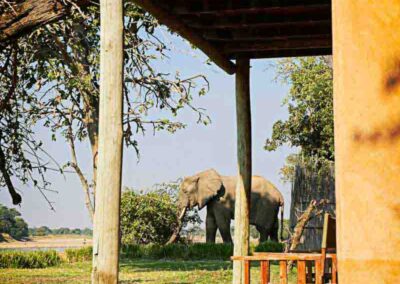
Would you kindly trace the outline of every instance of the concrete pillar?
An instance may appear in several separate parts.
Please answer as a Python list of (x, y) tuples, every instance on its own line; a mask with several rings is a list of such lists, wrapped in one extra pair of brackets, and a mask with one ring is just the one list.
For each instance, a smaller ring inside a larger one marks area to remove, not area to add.
[(400, 277), (400, 1), (391, 0), (333, 0), (333, 46), (334, 68), (334, 103), (335, 123), (336, 181), (339, 283), (363, 284), (368, 283), (400, 283)]

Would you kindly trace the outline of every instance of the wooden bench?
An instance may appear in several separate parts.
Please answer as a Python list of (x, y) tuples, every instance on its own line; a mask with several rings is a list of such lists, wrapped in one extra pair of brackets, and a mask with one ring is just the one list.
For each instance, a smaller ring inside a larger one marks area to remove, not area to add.
[(290, 261), (296, 262), (297, 266), (297, 284), (304, 284), (313, 283), (318, 284), (329, 283), (336, 284), (338, 283), (337, 276), (337, 259), (336, 255), (335, 220), (329, 215), (325, 213), (324, 220), (324, 227), (321, 247), (321, 251), (316, 253), (291, 252), (285, 253), (270, 253), (266, 252), (260, 253), (255, 253), (251, 256), (234, 256), (230, 259), (234, 261), (244, 261), (244, 284), (250, 284), (250, 270), (251, 262), (254, 261), (260, 262), (260, 278), (262, 284), (266, 284), (270, 283), (270, 265), (271, 261), (278, 261), (279, 263), (280, 271), (279, 284), (288, 284), (287, 263)]

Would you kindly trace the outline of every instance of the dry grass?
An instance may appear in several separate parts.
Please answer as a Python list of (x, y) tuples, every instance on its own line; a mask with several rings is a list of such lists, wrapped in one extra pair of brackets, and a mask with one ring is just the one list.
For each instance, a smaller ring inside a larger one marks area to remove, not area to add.
[(92, 244), (92, 238), (87, 236), (75, 235), (49, 235), (47, 236), (40, 236), (30, 237), (29, 240), (24, 241), (20, 241), (9, 238), (4, 242), (0, 242), (0, 249), (25, 248), (46, 248), (69, 247), (77, 247), (88, 246)]

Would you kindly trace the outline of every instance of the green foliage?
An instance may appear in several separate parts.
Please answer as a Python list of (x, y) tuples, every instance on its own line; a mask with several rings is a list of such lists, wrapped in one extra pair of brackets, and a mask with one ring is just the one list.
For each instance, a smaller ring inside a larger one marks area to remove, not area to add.
[(272, 137), (266, 140), (265, 149), (269, 151), (275, 150), (280, 146), (284, 144), (288, 144), (295, 147), (300, 147), (302, 157), (313, 157), (320, 160), (334, 161), (334, 155), (333, 95), (333, 75), (331, 63), (327, 57), (307, 57), (309, 58), (291, 59), (280, 60), (277, 66), (278, 76), (285, 82), (290, 84), (290, 92), (284, 100), (283, 104), (288, 107), (289, 116), (286, 121), (280, 120), (274, 123)]
[(229, 244), (219, 244), (198, 243), (194, 244), (179, 244), (159, 245), (155, 244), (143, 245), (127, 245), (122, 247), (123, 256), (129, 258), (161, 259), (182, 260), (229, 260), (233, 253), (233, 245)]
[(0, 251), (0, 268), (44, 268), (58, 265), (61, 263), (61, 259), (57, 252), (53, 250), (47, 251), (34, 251), (30, 252), (12, 251)]
[(52, 234), (52, 233), (51, 229), (46, 226), (40, 226), (42, 227), (35, 228), (31, 228), (30, 230), (30, 234), (33, 236), (44, 236)]
[[(174, 230), (178, 225), (178, 217), (179, 211), (176, 199), (176, 188), (178, 183), (173, 183), (160, 185), (155, 190), (145, 193), (141, 192), (137, 192), (127, 189), (123, 192), (121, 200), (121, 223), (122, 243), (126, 245), (131, 244), (147, 244), (151, 243), (158, 244), (162, 244), (168, 241)], [(186, 214), (183, 223), (183, 227), (189, 224), (197, 224), (201, 222), (196, 209), (190, 214)]]
[(0, 233), (6, 233), (8, 234), (12, 237), (16, 239), (20, 239), (26, 237), (28, 237), (28, 226), (26, 222), (22, 219), (21, 215), (16, 209), (12, 208), (7, 208), (6, 206), (0, 205)]
[[(74, 144), (79, 141), (90, 142), (93, 159), (92, 169), (96, 168), (98, 145), (99, 97), (100, 19), (99, 5), (94, 5), (84, 10), (72, 9), (70, 15), (54, 23), (36, 29), (30, 34), (0, 48), (0, 112), (5, 115), (0, 116), (0, 187), (14, 188), (10, 177), (25, 184), (30, 183), (41, 190), (45, 197), (44, 190), (50, 186), (45, 177), (45, 172), (50, 169), (62, 172), (67, 168), (79, 174), (81, 172)], [(124, 1), (124, 108), (123, 121), (124, 141), (126, 146), (133, 147), (139, 154), (138, 134), (143, 134), (148, 130), (154, 132), (164, 130), (172, 133), (186, 126), (176, 117), (184, 107), (194, 111), (200, 123), (208, 124), (210, 120), (203, 110), (192, 105), (194, 96), (203, 96), (208, 89), (208, 81), (201, 75), (194, 75), (188, 78), (182, 77), (178, 70), (172, 70), (172, 74), (160, 72), (157, 62), (166, 58), (168, 49), (157, 22), (151, 15), (129, 1)], [(34, 128), (38, 125), (47, 128), (52, 140), (64, 138), (72, 159), (64, 165), (49, 164), (48, 160), (53, 161), (42, 148), (42, 143), (35, 135)], [(87, 196), (94, 195), (96, 182), (94, 174), (91, 178), (86, 176), (80, 179)], [(3, 168), (1, 160), (6, 161)], [(93, 209), (88, 208), (91, 215)]]
[(283, 252), (284, 250), (284, 244), (279, 242), (267, 241), (257, 245), (254, 249), (255, 252)]
[(40, 226), (42, 227), (37, 227), (29, 228), (29, 235), (34, 236), (58, 235), (75, 235), (92, 236), (93, 233), (91, 229), (87, 228), (81, 229), (77, 228), (73, 229), (63, 227), (61, 228), (52, 229), (47, 227), (48, 226)]
[(69, 263), (76, 262), (87, 261), (92, 260), (92, 253), (93, 251), (91, 246), (87, 246), (89, 247), (84, 247), (77, 249), (67, 249), (64, 251), (66, 259)]

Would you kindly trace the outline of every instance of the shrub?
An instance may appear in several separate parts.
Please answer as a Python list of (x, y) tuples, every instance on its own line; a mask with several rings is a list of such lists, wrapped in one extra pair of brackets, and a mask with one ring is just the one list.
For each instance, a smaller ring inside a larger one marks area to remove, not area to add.
[(213, 244), (200, 243), (196, 244), (181, 244), (159, 245), (155, 244), (143, 245), (124, 245), (122, 251), (124, 256), (130, 258), (164, 259), (179, 260), (228, 260), (233, 253), (233, 246), (229, 244)]
[(92, 251), (93, 251), (91, 246), (87, 246), (89, 247), (84, 247), (77, 249), (67, 249), (64, 251), (66, 259), (69, 263), (76, 262), (92, 260)]
[(47, 251), (33, 251), (29, 252), (15, 251), (0, 251), (0, 268), (31, 268), (29, 269), (38, 268), (44, 268), (57, 265), (61, 263), (61, 259), (56, 251), (52, 250)]
[[(171, 193), (176, 191), (178, 184), (165, 184), (159, 186), (156, 190), (145, 193), (141, 192), (137, 192), (127, 189), (123, 192), (121, 200), (121, 230), (122, 236), (121, 241), (123, 245), (144, 244), (163, 244), (167, 242), (178, 225), (178, 217), (179, 211), (175, 196)], [(192, 214), (187, 214), (183, 220), (183, 228), (189, 223), (195, 225), (201, 223), (196, 211)]]
[(283, 252), (284, 250), (284, 244), (282, 243), (270, 241), (266, 241), (266, 242), (261, 243), (254, 248), (254, 251), (257, 252)]

